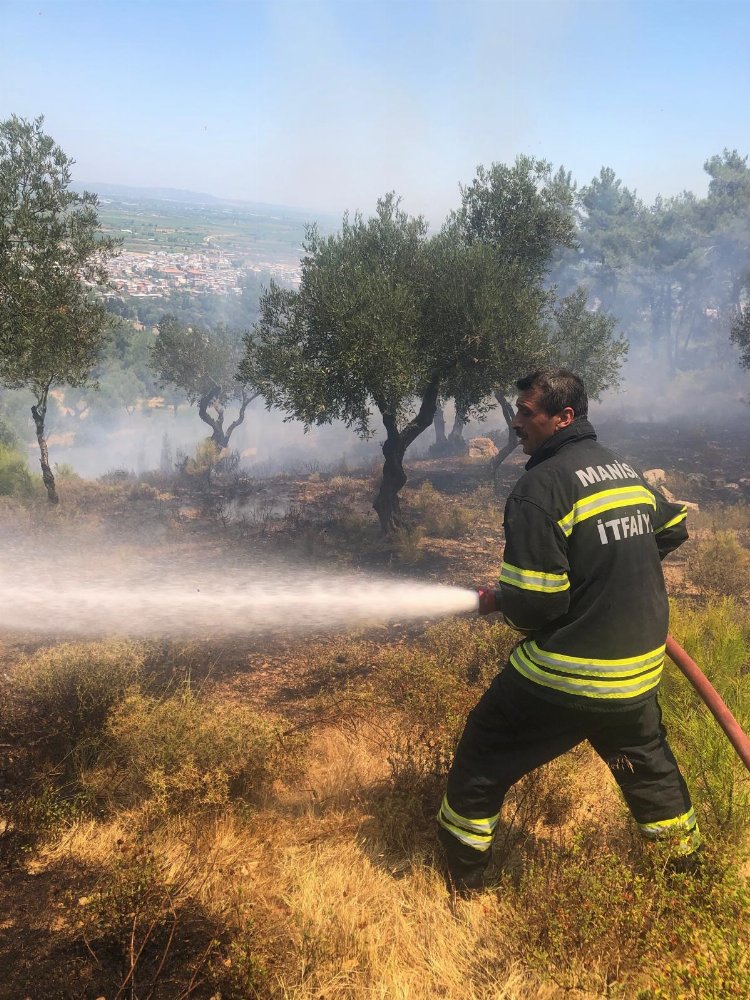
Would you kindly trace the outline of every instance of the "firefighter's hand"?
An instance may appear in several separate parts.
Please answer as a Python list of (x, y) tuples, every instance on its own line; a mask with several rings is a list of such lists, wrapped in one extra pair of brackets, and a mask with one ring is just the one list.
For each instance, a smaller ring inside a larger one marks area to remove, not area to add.
[(501, 596), (499, 591), (491, 588), (481, 588), (478, 590), (479, 600), (479, 614), (484, 615), (500, 612), (501, 608), (500, 599)]

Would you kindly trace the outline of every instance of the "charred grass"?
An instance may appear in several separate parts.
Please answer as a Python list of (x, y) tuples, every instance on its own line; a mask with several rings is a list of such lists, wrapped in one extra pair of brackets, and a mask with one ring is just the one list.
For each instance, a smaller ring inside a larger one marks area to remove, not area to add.
[[(0, 997), (57, 998), (373, 998), (604, 998), (721, 1000), (750, 995), (748, 863), (749, 779), (708, 714), (673, 667), (666, 670), (663, 700), (671, 741), (691, 785), (706, 843), (706, 870), (698, 879), (666, 877), (663, 853), (643, 849), (605, 767), (585, 745), (518, 783), (504, 807), (488, 890), (469, 900), (453, 899), (443, 886), (433, 819), (462, 722), (514, 640), (498, 622), (466, 618), (433, 625), (279, 643), (253, 650), (219, 642), (147, 643), (111, 639), (30, 647), (9, 640), (0, 697), (1, 808)], [(224, 519), (215, 503), (188, 519), (163, 483), (132, 497), (132, 482), (84, 485), (77, 511), (63, 514), (80, 527), (121, 536), (127, 524), (152, 520), (163, 528), (162, 543), (204, 552), (224, 545), (240, 557), (279, 547), (296, 557), (411, 571), (394, 544), (378, 540), (368, 512), (368, 478), (312, 474), (284, 488), (296, 501), (263, 524)], [(717, 511), (714, 524), (703, 524), (673, 579), (672, 632), (708, 673), (742, 725), (750, 726), (750, 613), (740, 578), (729, 573), (746, 552), (745, 529)], [(418, 573), (451, 582), (492, 580), (499, 566), (502, 508), (493, 491), (470, 476), (463, 494), (418, 484), (404, 496), (404, 514), (419, 535)], [(709, 586), (705, 566), (719, 564), (726, 587)]]

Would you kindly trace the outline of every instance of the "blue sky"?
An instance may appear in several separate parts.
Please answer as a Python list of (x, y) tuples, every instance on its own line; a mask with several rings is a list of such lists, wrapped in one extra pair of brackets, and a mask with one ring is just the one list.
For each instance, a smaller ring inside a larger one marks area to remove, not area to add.
[(744, 0), (701, 2), (662, 0), (301, 0), (96, 0), (0, 0), (0, 117), (45, 115), (47, 130), (77, 162), (75, 180), (184, 188), (225, 197), (284, 204), (340, 214), (346, 209), (370, 212), (379, 194), (396, 189), (409, 212), (422, 212), (435, 224), (459, 201), (459, 183), (470, 183), (477, 166), (529, 153), (566, 166), (582, 184), (607, 164), (646, 199), (705, 188), (704, 160), (728, 146), (750, 154), (750, 4)]

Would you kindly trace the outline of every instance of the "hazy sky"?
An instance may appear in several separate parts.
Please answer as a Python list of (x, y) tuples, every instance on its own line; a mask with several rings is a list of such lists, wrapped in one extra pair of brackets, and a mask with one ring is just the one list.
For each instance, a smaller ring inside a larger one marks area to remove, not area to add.
[(662, 0), (227, 0), (0, 0), (0, 117), (45, 115), (47, 130), (77, 162), (75, 180), (184, 188), (225, 197), (286, 204), (339, 213), (347, 208), (371, 211), (378, 195), (392, 189), (403, 195), (405, 208), (437, 221), (459, 200), (458, 184), (471, 181), (477, 164), (511, 160), (524, 151), (566, 166), (583, 183), (608, 164), (646, 199), (687, 189), (705, 191), (703, 161), (726, 146), (750, 154), (750, 4), (746, 0), (699, 2)]

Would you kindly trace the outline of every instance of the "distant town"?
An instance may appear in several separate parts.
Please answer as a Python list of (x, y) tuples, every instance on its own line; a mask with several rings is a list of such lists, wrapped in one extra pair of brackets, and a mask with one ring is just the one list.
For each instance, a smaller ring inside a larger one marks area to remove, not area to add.
[(197, 252), (178, 252), (154, 249), (154, 252), (136, 252), (125, 250), (109, 264), (109, 271), (113, 288), (109, 295), (118, 297), (147, 298), (167, 297), (177, 291), (199, 294), (211, 293), (226, 295), (241, 295), (243, 273), (264, 273), (284, 284), (299, 284), (301, 273), (299, 262), (281, 261), (272, 259), (248, 261), (245, 255), (219, 250), (209, 250)]
[(313, 221), (329, 232), (334, 220), (312, 218), (296, 210), (277, 206), (225, 203), (216, 199), (208, 204), (191, 200), (190, 192), (164, 192), (121, 188), (111, 185), (101, 185), (100, 218), (104, 234), (122, 241), (122, 253), (110, 263), (109, 271), (113, 287), (110, 296), (126, 298), (162, 298), (175, 293), (233, 295), (242, 294), (244, 276), (264, 274), (286, 285), (298, 285), (301, 275), (300, 259), (306, 223)]

